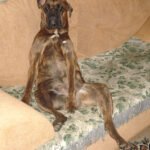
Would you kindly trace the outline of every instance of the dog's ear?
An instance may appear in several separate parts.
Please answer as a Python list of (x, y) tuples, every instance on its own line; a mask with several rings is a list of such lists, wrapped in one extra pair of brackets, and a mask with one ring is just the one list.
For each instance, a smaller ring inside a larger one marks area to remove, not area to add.
[(38, 9), (39, 8), (40, 8), (45, 4), (46, 0), (37, 0)]
[(69, 17), (71, 17), (73, 10), (72, 6), (65, 0), (63, 0), (63, 5), (65, 9), (69, 12)]

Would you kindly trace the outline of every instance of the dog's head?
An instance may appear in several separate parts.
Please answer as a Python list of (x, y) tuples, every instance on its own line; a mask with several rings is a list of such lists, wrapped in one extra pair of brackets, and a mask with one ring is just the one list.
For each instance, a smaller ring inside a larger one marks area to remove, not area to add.
[(65, 0), (37, 0), (38, 7), (42, 10), (42, 24), (45, 28), (50, 29), (67, 29), (68, 27), (68, 12), (70, 17), (73, 10), (70, 4)]

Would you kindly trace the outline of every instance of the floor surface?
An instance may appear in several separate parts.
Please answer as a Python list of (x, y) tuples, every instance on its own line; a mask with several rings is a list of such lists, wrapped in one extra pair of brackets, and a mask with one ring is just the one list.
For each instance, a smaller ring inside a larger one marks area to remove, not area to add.
[(134, 140), (138, 141), (143, 139), (143, 137), (149, 138), (150, 140), (150, 126), (146, 128), (138, 134), (132, 139), (132, 140), (136, 141)]

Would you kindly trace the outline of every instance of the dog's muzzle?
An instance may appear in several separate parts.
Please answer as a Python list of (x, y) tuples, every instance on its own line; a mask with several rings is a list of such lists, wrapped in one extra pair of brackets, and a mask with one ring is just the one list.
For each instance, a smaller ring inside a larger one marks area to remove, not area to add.
[(44, 8), (44, 11), (47, 17), (47, 28), (50, 29), (58, 29), (63, 28), (62, 21), (61, 20), (61, 16), (63, 12), (63, 7), (60, 5), (52, 6), (54, 7), (50, 8), (50, 5), (47, 4)]

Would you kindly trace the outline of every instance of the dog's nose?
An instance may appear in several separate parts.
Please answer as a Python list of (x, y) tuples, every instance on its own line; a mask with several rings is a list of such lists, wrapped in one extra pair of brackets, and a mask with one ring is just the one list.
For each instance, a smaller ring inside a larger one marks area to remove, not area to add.
[(51, 20), (51, 24), (54, 25), (55, 25), (55, 21), (53, 20)]
[(51, 17), (51, 25), (55, 26), (56, 24), (56, 18), (55, 17)]

